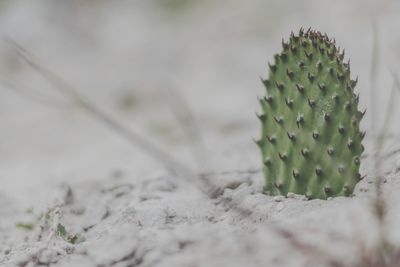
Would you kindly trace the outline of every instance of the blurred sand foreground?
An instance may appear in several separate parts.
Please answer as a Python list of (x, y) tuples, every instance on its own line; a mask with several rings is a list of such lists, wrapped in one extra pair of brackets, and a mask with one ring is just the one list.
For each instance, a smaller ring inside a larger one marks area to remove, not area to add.
[[(287, 267), (310, 266), (361, 266), (363, 256), (375, 257), (378, 234), (377, 220), (372, 211), (374, 173), (371, 154), (373, 139), (382, 127), (387, 109), (392, 116), (385, 130), (384, 162), (379, 173), (384, 175), (383, 195), (387, 201), (386, 229), (394, 252), (400, 245), (400, 176), (400, 127), (398, 122), (400, 90), (390, 96), (393, 82), (400, 73), (400, 5), (398, 1), (292, 1), (186, 0), (108, 1), (104, 0), (32, 1), (0, 1), (0, 210), (0, 266), (119, 266), (278, 266)], [(259, 76), (265, 77), (267, 62), (280, 48), (281, 38), (302, 27), (312, 27), (335, 37), (338, 44), (346, 49), (346, 57), (350, 57), (353, 76), (358, 76), (361, 107), (369, 109), (362, 127), (367, 130), (366, 151), (362, 169), (367, 176), (357, 187), (354, 197), (307, 201), (300, 196), (272, 197), (262, 194), (263, 178), (260, 172), (260, 153), (251, 138), (259, 136), (260, 126), (254, 113), (259, 110), (257, 96), (265, 94)], [(204, 193), (198, 176), (177, 175), (166, 170), (164, 164), (119, 135), (111, 128), (93, 117), (76, 101), (60, 92), (63, 81), (115, 121), (142, 135), (196, 174), (202, 173), (213, 190), (213, 199)], [(56, 81), (26, 62), (21, 54), (29, 57), (61, 79)]]

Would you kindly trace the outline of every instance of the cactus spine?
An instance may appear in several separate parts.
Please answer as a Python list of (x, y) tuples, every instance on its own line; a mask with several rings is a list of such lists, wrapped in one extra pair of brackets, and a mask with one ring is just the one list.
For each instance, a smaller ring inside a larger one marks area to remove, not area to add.
[(344, 52), (335, 46), (335, 41), (317, 31), (309, 30), (305, 32), (301, 29), (297, 36), (292, 33), (288, 42), (282, 41), (283, 52), (274, 56), (275, 61), (273, 65), (269, 64), (269, 78), (263, 81), (268, 94), (260, 100), (263, 112), (259, 117), (262, 124), (262, 137), (257, 143), (261, 150), (264, 165), (265, 185), (265, 193), (272, 195), (285, 195), (289, 192), (305, 195), (309, 198), (318, 198), (323, 199), (336, 196), (350, 196), (353, 192), (355, 185), (362, 178), (359, 172), (360, 156), (364, 149), (361, 142), (366, 132), (360, 132), (359, 124), (365, 112), (360, 112), (358, 108), (359, 96), (353, 92), (358, 80), (350, 80), (350, 62), (344, 63)]

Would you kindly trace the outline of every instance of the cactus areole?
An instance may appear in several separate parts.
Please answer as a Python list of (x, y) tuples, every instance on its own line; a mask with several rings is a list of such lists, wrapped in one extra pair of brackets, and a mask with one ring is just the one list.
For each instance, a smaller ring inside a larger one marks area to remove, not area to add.
[(317, 31), (309, 30), (304, 32), (302, 28), (297, 36), (292, 33), (288, 42), (282, 41), (283, 49), (281, 53), (274, 56), (274, 65), (269, 64), (269, 78), (263, 81), (267, 93), (260, 101), (263, 113), (258, 116), (262, 124), (262, 137), (257, 143), (261, 150), (263, 162), (263, 169), (265, 177), (265, 193), (272, 195), (286, 195), (290, 192), (304, 195), (308, 198), (314, 198), (325, 199), (329, 197), (352, 195), (355, 186), (362, 178), (359, 172), (360, 156), (364, 149), (362, 143), (365, 133), (360, 131), (359, 124), (365, 112), (359, 112), (358, 107), (359, 97), (354, 92), (357, 81), (351, 79), (349, 62), (344, 63), (344, 52), (335, 46), (335, 41)]

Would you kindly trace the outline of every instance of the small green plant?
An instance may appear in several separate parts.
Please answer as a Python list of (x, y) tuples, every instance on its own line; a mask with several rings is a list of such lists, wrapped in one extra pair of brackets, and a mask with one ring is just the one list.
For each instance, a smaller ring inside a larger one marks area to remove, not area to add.
[(290, 192), (305, 195), (309, 198), (318, 198), (323, 199), (336, 196), (350, 196), (353, 192), (355, 186), (362, 178), (359, 172), (360, 156), (364, 149), (362, 143), (365, 133), (360, 131), (359, 124), (365, 112), (360, 112), (358, 108), (359, 96), (353, 92), (358, 80), (350, 80), (350, 62), (344, 63), (344, 52), (335, 46), (335, 41), (317, 31), (309, 30), (305, 32), (301, 29), (297, 36), (292, 33), (288, 42), (282, 41), (283, 51), (274, 56), (275, 64), (269, 66), (269, 78), (263, 81), (268, 95), (260, 99), (263, 112), (259, 117), (262, 124), (262, 137), (257, 143), (261, 150), (263, 159), (265, 179), (265, 193), (272, 195), (285, 195)]
[(65, 226), (59, 223), (57, 226), (57, 235), (66, 241), (72, 244), (83, 242), (85, 239), (82, 235), (78, 234), (68, 234), (66, 229)]
[(57, 235), (63, 238), (66, 238), (67, 234), (67, 232), (65, 226), (59, 223), (57, 226)]
[(19, 229), (27, 230), (28, 231), (32, 231), (35, 227), (36, 226), (32, 223), (25, 223), (19, 222), (21, 223), (17, 223), (16, 226)]

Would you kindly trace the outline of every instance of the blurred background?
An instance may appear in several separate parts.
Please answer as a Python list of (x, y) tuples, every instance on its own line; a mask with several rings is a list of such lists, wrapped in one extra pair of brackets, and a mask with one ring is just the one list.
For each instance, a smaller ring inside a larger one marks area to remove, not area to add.
[[(337, 45), (346, 48), (346, 58), (351, 58), (352, 76), (359, 78), (358, 89), (362, 109), (368, 109), (363, 128), (373, 135), (381, 128), (389, 105), (393, 120), (385, 128), (385, 133), (399, 144), (399, 111), (395, 102), (389, 102), (389, 98), (397, 100), (400, 92), (393, 84), (400, 72), (400, 2), (387, 0), (346, 0), (332, 1), (310, 0), (295, 1), (283, 0), (218, 0), (130, 0), (66, 0), (62, 1), (42, 0), (0, 0), (0, 193), (10, 196), (24, 205), (46, 201), (56, 185), (65, 182), (76, 184), (87, 180), (106, 179), (128, 174), (137, 180), (163, 170), (162, 164), (136, 146), (120, 137), (115, 131), (92, 116), (75, 100), (59, 91), (65, 83), (119, 123), (147, 138), (158, 147), (197, 172), (237, 170), (260, 167), (259, 151), (251, 139), (259, 136), (260, 126), (254, 113), (260, 110), (257, 98), (265, 93), (259, 78), (267, 75), (267, 63), (280, 49), (282, 37), (287, 38), (292, 30), (311, 27), (336, 38)], [(27, 62), (23, 55), (58, 77), (56, 82)]]

